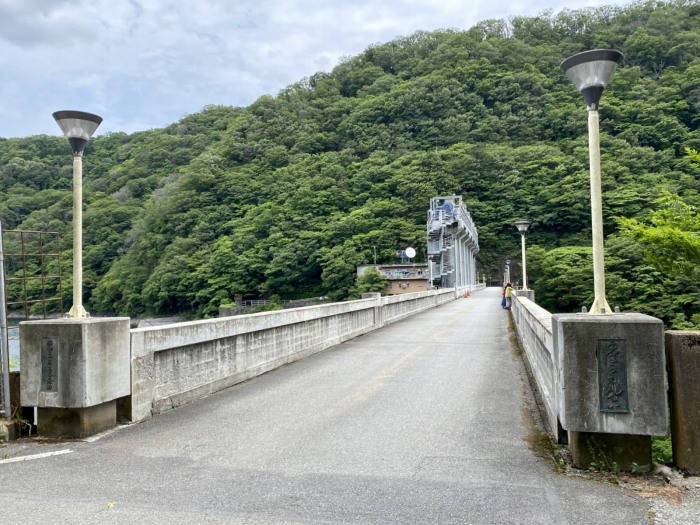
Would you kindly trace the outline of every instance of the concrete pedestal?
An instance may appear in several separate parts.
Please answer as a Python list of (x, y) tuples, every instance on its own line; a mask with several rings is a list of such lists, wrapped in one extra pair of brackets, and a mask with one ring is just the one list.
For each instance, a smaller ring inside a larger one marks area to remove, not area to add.
[(20, 324), (21, 380), (20, 396), (22, 406), (35, 406), (39, 408), (39, 432), (54, 436), (81, 437), (100, 432), (116, 424), (116, 399), (130, 394), (130, 331), (128, 318), (82, 318), (24, 322)]
[(581, 468), (587, 468), (593, 463), (597, 464), (600, 470), (614, 470), (613, 461), (619, 471), (632, 471), (634, 463), (638, 472), (650, 472), (652, 465), (651, 436), (620, 434), (588, 433), (579, 432), (568, 432), (569, 447), (574, 465)]
[(607, 447), (610, 462), (616, 462), (620, 468), (636, 463), (641, 467), (651, 462), (651, 436), (668, 434), (668, 411), (663, 333), (663, 323), (658, 319), (641, 314), (558, 314), (552, 316), (554, 359), (556, 377), (557, 409), (562, 427), (569, 432), (571, 450), (577, 464), (586, 468), (588, 446), (582, 442), (582, 435), (587, 442), (592, 437)]
[(535, 291), (533, 290), (518, 290), (517, 289), (516, 294), (517, 297), (526, 298), (533, 302), (535, 302)]
[(57, 437), (80, 438), (90, 436), (112, 428), (116, 426), (116, 399), (98, 405), (84, 408), (38, 408), (37, 412), (38, 418), (38, 433), (43, 436)]

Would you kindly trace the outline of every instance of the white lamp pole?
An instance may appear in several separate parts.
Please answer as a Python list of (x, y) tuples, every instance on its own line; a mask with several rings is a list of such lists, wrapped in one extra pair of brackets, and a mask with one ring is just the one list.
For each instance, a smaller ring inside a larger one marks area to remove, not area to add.
[(605, 294), (604, 254), (602, 208), (602, 200), (599, 137), (599, 122), (598, 107), (603, 91), (624, 56), (620, 51), (609, 49), (597, 49), (576, 54), (564, 61), (561, 66), (575, 86), (582, 94), (588, 110), (589, 148), (593, 253), (594, 287), (594, 301), (589, 313), (598, 314), (611, 313)]
[(85, 146), (102, 121), (101, 117), (93, 114), (77, 111), (58, 111), (52, 114), (54, 118), (73, 148), (73, 255), (73, 305), (69, 312), (70, 317), (75, 318), (89, 317), (82, 304), (82, 157)]
[(521, 220), (514, 223), (521, 235), (522, 264), (522, 273), (523, 285), (522, 289), (527, 290), (526, 260), (525, 239), (525, 235), (530, 225), (530, 221), (525, 220)]

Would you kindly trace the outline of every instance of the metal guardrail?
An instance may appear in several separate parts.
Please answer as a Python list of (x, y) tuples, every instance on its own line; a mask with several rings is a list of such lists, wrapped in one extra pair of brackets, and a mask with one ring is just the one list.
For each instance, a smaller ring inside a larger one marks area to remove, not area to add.
[(47, 304), (59, 303), (51, 308), (63, 316), (63, 302), (61, 281), (60, 236), (58, 232), (46, 232), (22, 230), (3, 230), (0, 223), (0, 417), (9, 417), (11, 413), (9, 385), (9, 371), (19, 368), (19, 363), (11, 362), (10, 357), (14, 354), (13, 362), (19, 359), (19, 340), (18, 329), (8, 327), (8, 309), (26, 319), (35, 313), (43, 314), (44, 319), (49, 315)]
[[(304, 299), (290, 300), (283, 300), (278, 303), (284, 308), (289, 308), (300, 307), (328, 302), (329, 298), (325, 296), (317, 297)], [(235, 301), (236, 307), (254, 307), (267, 306), (273, 303), (273, 301), (269, 299), (255, 299), (253, 300), (239, 300)]]
[[(27, 319), (33, 314), (39, 314), (46, 318), (49, 313), (46, 306), (52, 303), (58, 303), (54, 309), (63, 315), (63, 304), (61, 280), (60, 237), (59, 232), (46, 232), (22, 230), (6, 230), (2, 233), (5, 279), (5, 300), (6, 308), (15, 312)], [(52, 260), (56, 261), (53, 267), (49, 264)]]

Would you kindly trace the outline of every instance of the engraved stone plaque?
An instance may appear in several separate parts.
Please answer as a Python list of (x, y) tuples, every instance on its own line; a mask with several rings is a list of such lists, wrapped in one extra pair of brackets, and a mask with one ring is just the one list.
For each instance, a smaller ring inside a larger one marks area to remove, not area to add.
[(45, 337), (41, 339), (41, 391), (48, 392), (58, 392), (58, 375), (59, 353), (59, 346), (58, 337)]
[(599, 339), (597, 347), (598, 369), (598, 374), (600, 393), (600, 412), (629, 413), (629, 403), (627, 379), (626, 341), (622, 339)]

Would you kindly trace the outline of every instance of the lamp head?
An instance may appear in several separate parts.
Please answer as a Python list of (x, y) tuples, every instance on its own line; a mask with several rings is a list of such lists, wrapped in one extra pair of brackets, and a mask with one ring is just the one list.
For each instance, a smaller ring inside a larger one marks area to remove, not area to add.
[(597, 110), (600, 98), (604, 89), (608, 84), (615, 70), (623, 58), (623, 54), (619, 51), (611, 49), (597, 49), (578, 53), (564, 60), (561, 65), (569, 78), (583, 96), (588, 110)]
[(521, 234), (525, 234), (527, 231), (531, 222), (526, 220), (520, 220), (515, 223), (515, 225)]
[(96, 115), (79, 111), (66, 110), (53, 112), (53, 117), (72, 146), (74, 155), (82, 155), (85, 146), (100, 124), (103, 119)]

